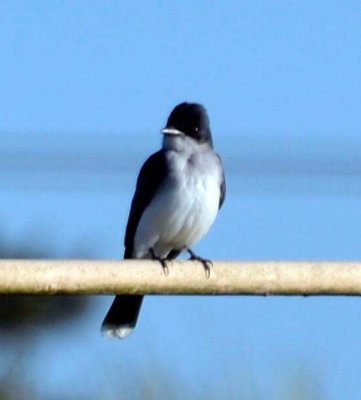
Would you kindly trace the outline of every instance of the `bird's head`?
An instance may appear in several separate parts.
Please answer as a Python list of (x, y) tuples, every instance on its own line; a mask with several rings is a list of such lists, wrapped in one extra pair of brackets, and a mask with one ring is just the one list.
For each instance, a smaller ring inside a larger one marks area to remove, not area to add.
[(212, 137), (210, 128), (210, 124), (206, 109), (202, 105), (195, 103), (189, 103), (185, 102), (176, 106), (170, 114), (167, 121), (166, 127), (161, 131), (165, 136), (165, 141), (171, 141), (176, 138), (183, 139), (189, 138), (198, 144), (209, 144), (212, 148)]

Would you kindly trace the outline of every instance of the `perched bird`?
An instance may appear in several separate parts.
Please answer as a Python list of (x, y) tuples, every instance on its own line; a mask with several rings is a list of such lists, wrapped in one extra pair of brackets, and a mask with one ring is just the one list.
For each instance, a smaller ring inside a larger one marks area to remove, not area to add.
[[(201, 104), (183, 102), (176, 106), (168, 117), (166, 126), (163, 130), (163, 147), (147, 159), (140, 171), (126, 229), (124, 259), (155, 259), (160, 261), (165, 269), (167, 260), (176, 258), (182, 251), (187, 251), (191, 257), (202, 262), (208, 274), (210, 261), (195, 255), (191, 249), (210, 229), (225, 198), (226, 188), (223, 167), (219, 155), (214, 152), (209, 120), (206, 110)], [(102, 333), (109, 337), (126, 338), (135, 327), (143, 299), (142, 295), (117, 295), (102, 324)]]

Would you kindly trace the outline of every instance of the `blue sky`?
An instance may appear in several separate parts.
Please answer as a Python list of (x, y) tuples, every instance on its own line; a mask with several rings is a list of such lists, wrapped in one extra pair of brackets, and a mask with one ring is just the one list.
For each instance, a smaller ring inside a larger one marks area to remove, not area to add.
[(305, 134), (328, 133), (358, 134), (359, 124), (358, 115), (361, 85), (359, 77), (360, 62), (361, 8), (359, 1), (230, 1), (226, 2), (204, 1), (193, 2), (139, 1), (126, 3), (118, 1), (60, 1), (39, 2), (2, 1), (0, 6), (1, 62), (0, 101), (3, 131), (66, 132), (82, 131), (93, 132), (145, 131), (158, 127), (174, 104), (185, 99), (204, 102), (212, 115), (214, 128), (222, 132), (277, 133), (281, 132)]
[[(359, 259), (361, 246), (360, 171), (359, 155), (361, 119), (361, 3), (357, 1), (184, 1), (180, 2), (60, 1), (1, 1), (0, 6), (0, 173), (2, 185), (0, 192), (2, 234), (8, 244), (24, 237), (35, 237), (61, 258), (80, 244), (89, 246), (96, 258), (119, 258), (122, 253), (121, 243), (136, 176), (142, 161), (160, 145), (160, 130), (173, 106), (182, 100), (201, 101), (209, 111), (216, 145), (227, 167), (228, 199), (211, 233), (196, 247), (199, 253), (215, 259)], [(108, 342), (99, 335), (99, 325), (111, 299), (96, 298), (94, 312), (67, 331), (49, 331), (40, 337), (32, 358), (41, 389), (55, 394), (59, 390), (108, 387), (110, 398), (117, 398), (113, 392), (130, 380), (140, 383), (134, 371), (152, 371), (155, 364), (194, 393), (203, 389), (229, 398), (257, 387), (261, 398), (281, 398), (275, 390), (301, 371), (312, 393), (320, 388), (326, 399), (360, 399), (359, 368), (361, 357), (359, 342), (359, 299), (331, 298), (231, 298), (148, 297), (136, 333), (125, 342)]]

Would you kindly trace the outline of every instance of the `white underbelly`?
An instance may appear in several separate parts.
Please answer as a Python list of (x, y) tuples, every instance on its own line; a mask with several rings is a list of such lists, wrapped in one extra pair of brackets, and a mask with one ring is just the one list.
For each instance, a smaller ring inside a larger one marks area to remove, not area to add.
[(164, 258), (170, 250), (187, 248), (192, 246), (206, 234), (216, 218), (219, 204), (220, 190), (218, 180), (209, 176), (202, 178), (198, 177), (194, 178), (185, 179), (180, 183), (166, 186), (153, 200), (144, 212), (137, 229), (134, 242), (134, 257), (147, 257), (149, 254), (149, 249), (153, 248), (157, 255)]

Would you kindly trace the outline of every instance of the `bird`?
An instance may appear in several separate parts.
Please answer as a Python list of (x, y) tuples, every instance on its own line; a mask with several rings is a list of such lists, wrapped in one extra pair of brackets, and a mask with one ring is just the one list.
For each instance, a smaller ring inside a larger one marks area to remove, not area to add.
[[(161, 131), (163, 135), (162, 147), (145, 161), (139, 173), (127, 223), (124, 242), (125, 248), (124, 259), (151, 259), (158, 260), (167, 272), (167, 261), (174, 259), (183, 252), (189, 252), (190, 259), (201, 261), (208, 277), (211, 261), (194, 254), (191, 247), (207, 234), (224, 202), (226, 194), (226, 184), (224, 170), (221, 158), (214, 150), (209, 118), (205, 107), (198, 103), (183, 102), (175, 107), (168, 117), (166, 125)], [(117, 295), (103, 321), (101, 331), (106, 337), (124, 339), (132, 333), (136, 325), (143, 300), (143, 295)]]

